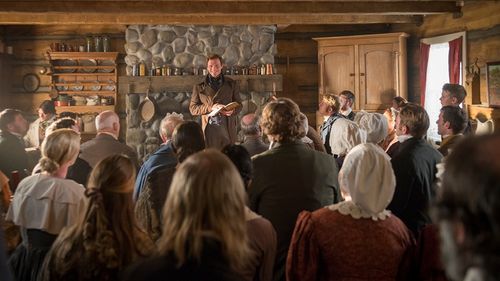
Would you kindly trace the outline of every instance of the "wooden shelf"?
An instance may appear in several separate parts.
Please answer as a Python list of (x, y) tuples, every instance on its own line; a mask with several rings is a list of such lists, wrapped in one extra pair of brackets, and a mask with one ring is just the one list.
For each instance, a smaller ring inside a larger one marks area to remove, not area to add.
[(99, 113), (108, 110), (114, 110), (114, 105), (110, 105), (102, 106), (104, 105), (100, 105), (98, 106), (56, 106), (55, 108), (57, 113), (64, 112), (88, 113)]
[(96, 72), (94, 73), (85, 73), (73, 72), (71, 73), (52, 73), (53, 76), (114, 76), (117, 74), (113, 73)]
[[(52, 81), (51, 86), (59, 94), (65, 94), (69, 96), (89, 96), (96, 95), (100, 97), (112, 97), (116, 105), (118, 82), (116, 60), (118, 56), (118, 52), (49, 52), (47, 54), (52, 70)], [(115, 110), (115, 105), (102, 105), (90, 106), (84, 105), (82, 106), (62, 106), (56, 107), (56, 112), (61, 112), (66, 111), (78, 113), (99, 113), (106, 110)], [(81, 65), (83, 60), (90, 60), (95, 63)], [(73, 61), (72, 65), (68, 65), (65, 61)], [(109, 63), (101, 63), (106, 60)], [(111, 91), (109, 86), (114, 87)], [(99, 88), (99, 90), (90, 90), (95, 89)], [(102, 89), (107, 86), (109, 88)]]
[(98, 91), (84, 90), (78, 91), (74, 91), (68, 90), (66, 91), (58, 91), (59, 94), (63, 94), (80, 95), (93, 95), (91, 94), (100, 95), (113, 95), (116, 93), (113, 91), (103, 91), (105, 90)]
[(50, 61), (51, 60), (55, 60), (78, 59), (86, 59), (107, 60), (111, 60), (116, 61), (117, 58), (119, 53), (117, 52), (54, 52), (50, 51), (46, 53)]
[(51, 86), (115, 86), (115, 83), (107, 83), (83, 82), (72, 82), (66, 83), (66, 82), (64, 83), (55, 83)]
[[(145, 93), (148, 88), (150, 88), (155, 92), (191, 92), (194, 85), (203, 82), (205, 76), (197, 75), (185, 75), (181, 76), (120, 76), (118, 80), (120, 94), (124, 94)], [(283, 90), (282, 75), (278, 74), (271, 75), (224, 75), (227, 77), (239, 82), (240, 92), (246, 92), (254, 91), (259, 92), (279, 92)]]

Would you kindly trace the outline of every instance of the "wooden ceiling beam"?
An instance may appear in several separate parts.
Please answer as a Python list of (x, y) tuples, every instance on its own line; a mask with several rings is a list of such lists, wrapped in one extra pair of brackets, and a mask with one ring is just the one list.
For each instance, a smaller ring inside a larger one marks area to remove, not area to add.
[(127, 13), (131, 14), (142, 13), (177, 15), (208, 16), (212, 14), (224, 14), (229, 16), (250, 15), (291, 15), (308, 13), (320, 15), (325, 14), (390, 15), (422, 15), (440, 13), (453, 13), (460, 12), (460, 8), (455, 1), (403, 1), (381, 2), (364, 1), (352, 2), (320, 1), (243, 1), (232, 2), (208, 0), (204, 1), (159, 1), (154, 2), (144, 1), (49, 1), (40, 2), (36, 1), (0, 1), (0, 11), (16, 13), (43, 13), (47, 12), (64, 13)]
[(173, 0), (169, 1), (157, 0), (144, 1), (128, 0), (88, 1), (84, 0), (74, 1), (40, 1), (36, 0), (26, 1), (8, 1), (0, 0), (0, 24), (156, 24), (310, 24), (361, 24), (384, 23), (409, 23), (420, 24), (423, 20), (422, 15), (441, 13), (450, 13), (459, 14), (461, 10), (460, 1), (447, 1), (443, 0), (435, 1), (416, 0), (398, 1), (389, 0), (339, 1), (287, 0), (258, 0), (246, 1), (238, 0), (234, 1), (218, 0)]
[(241, 15), (237, 16), (219, 15), (163, 15), (143, 13), (125, 14), (77, 13), (68, 13), (64, 14), (56, 13), (23, 13), (25, 14), (0, 12), (0, 24), (5, 25), (15, 25), (32, 24), (37, 25), (56, 24), (85, 24), (89, 25), (96, 24), (122, 25), (135, 24), (171, 24), (218, 25), (245, 24), (282, 24), (286, 25), (293, 24), (364, 24), (387, 23), (400, 23), (421, 24), (423, 20), (423, 16), (375, 15), (337, 15), (321, 14), (267, 15)]

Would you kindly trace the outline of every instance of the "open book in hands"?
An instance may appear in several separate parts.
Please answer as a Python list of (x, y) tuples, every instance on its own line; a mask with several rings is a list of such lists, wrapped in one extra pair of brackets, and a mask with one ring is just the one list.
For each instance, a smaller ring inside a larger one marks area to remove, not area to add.
[(241, 106), (241, 104), (237, 102), (232, 102), (224, 106), (214, 110), (207, 115), (210, 117), (212, 117), (216, 115), (222, 110), (226, 111), (230, 111), (234, 110), (239, 107)]

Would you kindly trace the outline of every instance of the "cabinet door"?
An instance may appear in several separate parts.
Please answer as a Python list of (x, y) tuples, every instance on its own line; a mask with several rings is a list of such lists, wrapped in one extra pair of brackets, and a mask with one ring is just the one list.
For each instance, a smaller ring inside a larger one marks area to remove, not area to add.
[(381, 44), (373, 44), (359, 45), (359, 81), (360, 85), (359, 98), (361, 109), (370, 110), (382, 110), (390, 107), (392, 98), (397, 95), (399, 91), (398, 64), (398, 43), (383, 43)]
[(334, 47), (325, 47), (322, 51), (321, 69), (320, 86), (320, 94), (338, 94), (344, 90), (348, 90), (355, 91), (354, 85), (355, 77), (354, 46), (336, 46)]

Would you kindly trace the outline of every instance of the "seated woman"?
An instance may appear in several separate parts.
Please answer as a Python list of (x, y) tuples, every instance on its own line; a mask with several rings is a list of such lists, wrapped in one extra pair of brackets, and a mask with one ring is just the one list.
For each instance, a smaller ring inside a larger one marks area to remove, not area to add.
[(185, 160), (178, 168), (173, 178), (163, 211), (163, 228), (162, 235), (157, 242), (159, 249), (160, 255), (133, 266), (125, 276), (124, 280), (145, 280), (149, 281), (162, 280), (169, 280), (230, 281), (245, 280), (236, 272), (247, 263), (250, 253), (247, 237), (247, 232), (245, 216), (245, 192), (243, 183), (236, 169), (227, 157), (215, 150), (209, 149), (192, 155)]
[(288, 255), (287, 264), (287, 280), (291, 281), (326, 280), (407, 280), (407, 274), (410, 248), (415, 244), (410, 232), (402, 221), (385, 209), (391, 201), (395, 188), (395, 178), (389, 158), (381, 148), (371, 143), (359, 145), (352, 149), (345, 159), (344, 164), (339, 174), (339, 182), (347, 200), (313, 212), (304, 211), (298, 217)]
[(16, 280), (20, 281), (27, 280), (36, 280), (37, 275), (45, 256), (54, 241), (63, 228), (75, 224), (80, 213), (84, 211), (85, 200), (84, 187), (71, 180), (65, 179), (68, 167), (73, 164), (78, 154), (80, 145), (80, 138), (79, 134), (70, 129), (61, 129), (53, 132), (44, 139), (41, 146), (42, 158), (40, 159), (41, 173), (29, 176), (20, 182), (8, 211), (6, 220), (11, 220), (21, 228), (22, 242), (11, 256), (9, 262)]
[(99, 162), (90, 175), (88, 188), (85, 193), (89, 200), (87, 210), (81, 213), (79, 223), (64, 230), (54, 243), (46, 258), (41, 274), (40, 280), (117, 280), (121, 270), (139, 258), (149, 256), (153, 249), (153, 243), (145, 233), (137, 227), (133, 214), (132, 193), (135, 180), (135, 164), (125, 155), (112, 155)]
[[(245, 215), (252, 254), (248, 264), (241, 272), (247, 281), (262, 281), (266, 280), (271, 281), (273, 277), (274, 260), (276, 255), (277, 240), (275, 231), (271, 223), (266, 219), (255, 213), (245, 206)], [(246, 190), (248, 188), (252, 178), (253, 171), (251, 157), (247, 150), (242, 145), (226, 145), (221, 152), (228, 156), (238, 170), (243, 181)]]
[[(64, 117), (64, 118), (57, 119), (50, 125), (46, 128), (45, 135), (47, 136), (53, 132), (53, 131), (66, 128), (67, 129), (71, 129), (78, 133), (79, 133), (79, 128), (77, 124), (76, 120), (73, 119), (68, 117)], [(42, 172), (41, 171), (40, 162), (33, 168), (32, 175)], [(77, 157), (76, 161), (74, 162), (78, 162), (79, 158)]]

